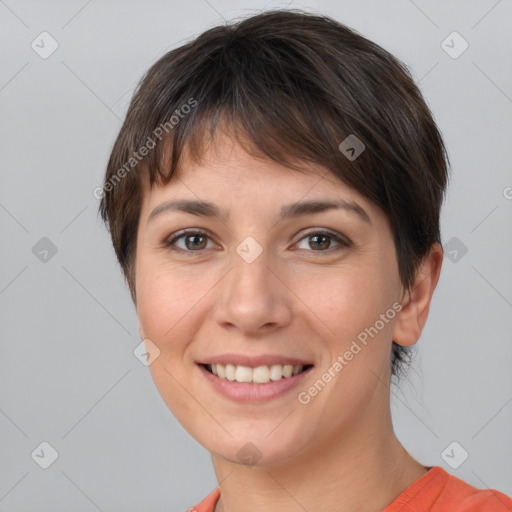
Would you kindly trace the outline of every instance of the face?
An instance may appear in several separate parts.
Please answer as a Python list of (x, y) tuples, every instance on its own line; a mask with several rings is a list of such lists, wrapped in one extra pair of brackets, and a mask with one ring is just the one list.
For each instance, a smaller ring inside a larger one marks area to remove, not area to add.
[[(390, 355), (394, 324), (402, 291), (391, 230), (386, 216), (378, 207), (323, 168), (310, 166), (303, 173), (249, 155), (226, 135), (219, 136), (215, 145), (199, 163), (183, 159), (182, 173), (167, 185), (145, 190), (138, 231), (136, 266), (137, 315), (148, 351), (160, 354), (149, 366), (160, 395), (184, 428), (214, 455), (236, 463), (249, 458), (260, 465), (273, 465), (312, 453), (369, 423), (378, 426), (389, 400)], [(335, 208), (293, 208), (289, 205), (314, 202), (342, 204)], [(185, 211), (160, 206), (173, 201), (180, 201)], [(202, 208), (184, 207), (187, 201), (199, 202)]]

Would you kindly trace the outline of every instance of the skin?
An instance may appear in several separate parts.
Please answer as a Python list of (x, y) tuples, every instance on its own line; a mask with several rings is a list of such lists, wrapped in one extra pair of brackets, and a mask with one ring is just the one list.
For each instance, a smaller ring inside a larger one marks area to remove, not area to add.
[[(240, 512), (278, 510), (282, 512), (325, 511), (381, 511), (418, 478), (428, 470), (410, 456), (396, 438), (391, 421), (389, 395), (391, 340), (406, 346), (417, 342), (426, 321), (431, 298), (439, 277), (443, 255), (441, 246), (436, 243), (418, 270), (411, 292), (402, 289), (391, 229), (386, 215), (380, 208), (320, 166), (307, 165), (303, 173), (250, 155), (221, 130), (199, 163), (184, 155), (182, 173), (166, 185), (144, 190), (136, 253), (136, 304), (141, 336), (157, 346), (161, 354), (150, 366), (151, 375), (165, 403), (188, 432), (210, 452), (222, 494), (215, 511)], [(235, 403), (217, 393), (201, 373), (195, 361), (221, 353), (289, 355), (313, 362), (314, 367), (300, 387), (263, 404)], [(298, 403), (297, 394), (309, 388), (349, 348), (356, 337), (396, 303), (403, 307), (308, 404)], [(371, 225), (346, 210), (330, 210), (276, 222), (280, 206), (298, 201), (341, 197), (355, 201), (369, 214)], [(146, 222), (151, 211), (160, 204), (175, 198), (210, 201), (230, 212), (229, 221), (178, 212), (166, 212)], [(174, 243), (188, 254), (177, 253), (163, 244), (177, 231), (187, 228), (207, 231), (210, 238), (193, 240), (182, 238)], [(256, 260), (249, 264), (235, 252), (239, 244), (250, 235), (264, 250)], [(250, 441), (261, 456), (253, 466), (243, 466), (236, 453)], [(347, 248), (332, 238), (315, 243), (314, 234), (327, 229), (352, 242)]]

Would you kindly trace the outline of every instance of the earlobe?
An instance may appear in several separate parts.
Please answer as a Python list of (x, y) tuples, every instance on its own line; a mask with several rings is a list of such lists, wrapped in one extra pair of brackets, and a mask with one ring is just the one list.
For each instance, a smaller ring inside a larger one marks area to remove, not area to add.
[(427, 319), (431, 300), (440, 275), (443, 257), (443, 251), (442, 247), (439, 243), (435, 243), (416, 271), (415, 278), (411, 289), (404, 294), (402, 305), (402, 309), (397, 316), (393, 332), (393, 341), (398, 344), (404, 346), (410, 346), (415, 344), (418, 340), (420, 336)]

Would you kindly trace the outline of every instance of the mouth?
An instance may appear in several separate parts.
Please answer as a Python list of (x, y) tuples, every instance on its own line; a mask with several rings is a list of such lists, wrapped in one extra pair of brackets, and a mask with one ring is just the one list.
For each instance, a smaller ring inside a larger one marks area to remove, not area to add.
[(285, 400), (293, 390), (303, 385), (315, 367), (310, 361), (284, 355), (270, 354), (263, 355), (229, 354), (225, 353), (203, 359), (195, 362), (209, 387), (218, 395), (241, 404), (252, 404), (261, 403), (281, 398)]
[(222, 380), (244, 384), (256, 384), (263, 385), (282, 380), (290, 379), (310, 370), (314, 366), (311, 364), (280, 364), (260, 365), (255, 367), (231, 364), (213, 363), (209, 364), (199, 363), (206, 371)]

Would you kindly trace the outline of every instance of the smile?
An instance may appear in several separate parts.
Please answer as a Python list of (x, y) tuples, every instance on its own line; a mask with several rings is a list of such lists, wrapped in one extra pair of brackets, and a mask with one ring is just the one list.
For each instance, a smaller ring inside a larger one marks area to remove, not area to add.
[(239, 383), (244, 383), (267, 384), (272, 381), (278, 381), (282, 379), (286, 379), (299, 374), (306, 370), (310, 365), (275, 364), (258, 366), (253, 368), (248, 366), (229, 364), (222, 364), (210, 364), (204, 365), (207, 371), (222, 379), (230, 381), (235, 381)]
[(197, 362), (197, 366), (208, 384), (216, 393), (232, 401), (243, 403), (260, 403), (283, 397), (301, 385), (313, 369), (314, 365), (302, 360), (279, 356), (246, 357), (238, 355), (220, 355), (205, 361)]

